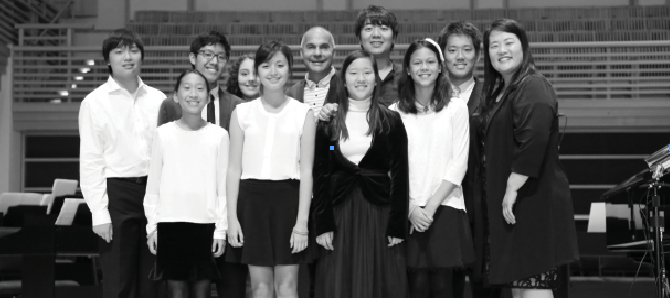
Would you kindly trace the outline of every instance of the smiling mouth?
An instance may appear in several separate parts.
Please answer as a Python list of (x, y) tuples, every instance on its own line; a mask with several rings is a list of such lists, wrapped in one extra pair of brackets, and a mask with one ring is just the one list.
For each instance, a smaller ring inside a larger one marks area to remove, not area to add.
[(511, 57), (502, 57), (498, 58), (498, 61), (501, 62), (504, 60), (510, 60), (513, 58)]
[(384, 43), (380, 41), (374, 41), (370, 42), (370, 45), (373, 47), (379, 47), (383, 46)]
[(187, 105), (192, 106), (198, 106), (200, 102), (198, 101), (186, 101)]

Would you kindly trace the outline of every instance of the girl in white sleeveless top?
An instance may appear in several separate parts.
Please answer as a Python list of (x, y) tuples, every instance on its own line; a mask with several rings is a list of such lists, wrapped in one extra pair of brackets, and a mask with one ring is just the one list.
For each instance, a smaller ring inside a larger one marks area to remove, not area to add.
[(284, 95), (283, 88), (290, 75), (292, 60), (291, 50), (280, 42), (272, 41), (257, 50), (254, 66), (261, 82), (261, 97), (256, 100), (238, 105), (231, 118), (230, 133), (231, 137), (230, 164), (228, 170), (228, 189), (229, 243), (225, 261), (248, 264), (254, 297), (272, 297), (276, 288), (280, 297), (297, 297), (298, 264), (307, 261), (308, 223), (312, 189), (312, 172), (315, 126), (314, 116), (308, 106)]

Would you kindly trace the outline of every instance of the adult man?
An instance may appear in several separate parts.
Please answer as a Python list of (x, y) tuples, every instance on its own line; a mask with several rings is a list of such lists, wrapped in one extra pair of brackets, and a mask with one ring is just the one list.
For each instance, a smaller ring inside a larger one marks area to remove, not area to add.
[(330, 90), (331, 83), (336, 76), (336, 69), (332, 66), (335, 43), (332, 33), (321, 27), (313, 27), (305, 32), (301, 41), (301, 56), (308, 71), (304, 79), (293, 85), (288, 91), (288, 95), (301, 102), (308, 104), (317, 117), (320, 111)]
[(110, 70), (110, 76), (107, 82), (88, 94), (82, 102), (79, 113), (81, 190), (92, 215), (93, 232), (102, 237), (99, 242), (100, 258), (103, 275), (103, 298), (161, 297), (162, 283), (147, 278), (156, 259), (145, 244), (147, 220), (144, 213), (143, 202), (151, 153), (152, 138), (156, 129), (155, 121), (161, 103), (166, 97), (162, 92), (144, 84), (139, 75), (144, 53), (143, 43), (137, 34), (127, 29), (117, 29), (103, 43), (103, 56)]
[[(237, 105), (242, 102), (240, 98), (227, 92), (219, 86), (218, 81), (224, 70), (230, 54), (230, 46), (225, 36), (217, 31), (210, 31), (197, 36), (191, 44), (189, 52), (189, 60), (193, 68), (202, 73), (208, 81), (211, 90), (210, 95), (210, 101), (203, 111), (202, 117), (208, 121), (220, 125), (223, 129), (229, 130), (230, 116)], [(216, 259), (221, 276), (221, 280), (216, 280), (217, 292), (219, 296), (231, 298), (245, 298), (246, 290), (248, 271), (246, 264), (238, 264), (225, 262), (223, 256)], [(175, 99), (167, 98), (161, 105), (158, 120), (158, 125), (181, 119), (181, 108)]]
[[(473, 24), (460, 21), (449, 23), (440, 33), (438, 43), (445, 56), (445, 62), (452, 88), (467, 105), (470, 116), (470, 149), (468, 163), (468, 170), (465, 178), (462, 183), (466, 207), (475, 244), (476, 260), (470, 275), (470, 281), (473, 297), (501, 297), (500, 289), (483, 288), (483, 269), (485, 257), (484, 247), (486, 236), (483, 229), (485, 213), (483, 203), (480, 166), (481, 162), (478, 135), (479, 112), (478, 110), (483, 83), (473, 76), (474, 68), (480, 57), (482, 34)], [(464, 271), (454, 271), (454, 297), (463, 297)]]

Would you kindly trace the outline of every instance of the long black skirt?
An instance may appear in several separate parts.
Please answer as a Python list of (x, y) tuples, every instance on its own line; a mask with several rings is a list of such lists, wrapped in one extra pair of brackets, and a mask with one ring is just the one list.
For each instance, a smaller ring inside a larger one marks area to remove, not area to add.
[(182, 222), (159, 222), (157, 225), (157, 250), (155, 266), (150, 274), (150, 278), (157, 280), (183, 280), (187, 281), (208, 280), (219, 279), (219, 272), (215, 263), (212, 248), (215, 224), (202, 224)]
[(361, 191), (358, 187), (343, 203), (333, 208), (337, 231), (333, 234), (333, 251), (327, 250), (320, 246), (320, 258), (317, 264), (315, 283), (315, 297), (324, 298), (339, 298), (343, 297), (360, 298), (404, 298), (408, 296), (406, 263), (405, 262), (405, 242), (389, 247), (386, 233), (390, 210), (390, 206), (379, 206), (369, 203), (363, 196)]
[(449, 206), (439, 206), (436, 211), (433, 217), (434, 221), (426, 232), (419, 232), (415, 231), (407, 237), (407, 267), (411, 270), (434, 270), (458, 268), (466, 267), (474, 262), (475, 258), (472, 236), (470, 229), (467, 215), (463, 210), (459, 210)]
[(299, 180), (267, 180), (245, 179), (240, 181), (237, 208), (237, 214), (243, 235), (243, 244), (241, 248), (234, 248), (228, 243), (225, 256), (227, 262), (240, 263), (256, 266), (271, 267), (279, 265), (287, 265), (298, 264), (308, 261), (310, 255), (308, 251), (313, 244), (309, 245), (307, 249), (295, 254), (292, 251), (290, 240), (297, 219), (299, 204)]

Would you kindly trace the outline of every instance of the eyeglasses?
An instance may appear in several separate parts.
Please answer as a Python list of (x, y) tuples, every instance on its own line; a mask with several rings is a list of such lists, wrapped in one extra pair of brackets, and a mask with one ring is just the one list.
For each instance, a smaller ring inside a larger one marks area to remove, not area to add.
[(206, 50), (200, 50), (199, 53), (200, 54), (207, 60), (212, 60), (215, 56), (220, 62), (223, 61), (227, 61), (227, 57), (224, 55), (220, 54), (216, 54), (212, 51)]

